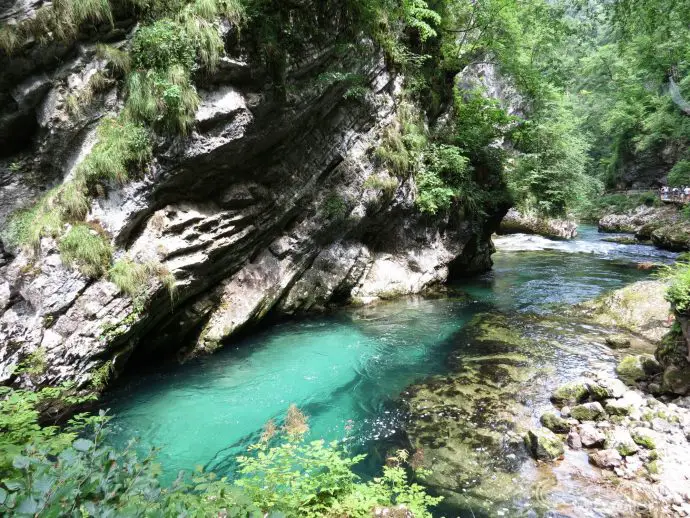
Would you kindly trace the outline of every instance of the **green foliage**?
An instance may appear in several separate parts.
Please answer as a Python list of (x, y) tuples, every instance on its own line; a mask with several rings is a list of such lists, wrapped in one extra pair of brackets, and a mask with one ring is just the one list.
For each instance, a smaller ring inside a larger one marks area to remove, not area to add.
[[(431, 145), (426, 153), (424, 167), (420, 168), (415, 177), (418, 189), (417, 203), (421, 211), (434, 214), (441, 210), (448, 210), (453, 202), (460, 197), (462, 193), (472, 189), (470, 171), (468, 167), (469, 159), (461, 153), (460, 149), (454, 146), (446, 145)], [(471, 211), (477, 210), (478, 206), (472, 206)]]
[(115, 73), (120, 74), (125, 74), (129, 72), (131, 68), (131, 58), (129, 53), (120, 49), (116, 48), (112, 46), (98, 43), (96, 48), (97, 56), (101, 59), (107, 60), (111, 65)]
[(163, 19), (141, 28), (136, 32), (131, 45), (132, 64), (135, 70), (148, 70), (164, 71), (174, 65), (179, 65), (186, 69), (191, 69), (195, 61), (195, 50), (193, 45), (181, 24), (170, 19)]
[(87, 22), (94, 23), (106, 22), (112, 25), (113, 21), (112, 9), (109, 0), (61, 0), (41, 7), (36, 11), (33, 17), (26, 18), (13, 25), (6, 25), (0, 29), (0, 47), (6, 54), (10, 55), (18, 48), (33, 39), (40, 44), (45, 44), (56, 39), (65, 42), (71, 42), (77, 38), (81, 26)]
[(407, 26), (417, 31), (422, 42), (426, 41), (437, 36), (438, 34), (435, 28), (441, 24), (442, 20), (441, 16), (435, 11), (429, 8), (428, 3), (424, 0), (403, 0), (402, 4), (404, 16), (404, 20)]
[(397, 113), (397, 121), (384, 132), (382, 143), (376, 151), (376, 155), (383, 165), (389, 169), (394, 175), (404, 179), (414, 172), (418, 167), (422, 159), (422, 154), (428, 140), (427, 132), (420, 115), (415, 110), (412, 104), (405, 102), (399, 106)]
[(682, 160), (677, 162), (670, 171), (668, 177), (668, 184), (672, 186), (683, 186), (690, 185), (690, 160)]
[(395, 178), (388, 176), (383, 177), (378, 175), (372, 175), (365, 180), (363, 187), (367, 189), (378, 190), (382, 191), (387, 196), (392, 196), (398, 187), (399, 181)]
[(74, 404), (76, 397), (63, 390), (49, 388), (36, 393), (3, 388), (0, 409), (0, 512), (17, 516), (109, 516), (156, 517), (160, 516), (233, 517), (261, 516), (270, 513), (292, 516), (323, 517), (368, 517), (375, 506), (403, 505), (417, 517), (430, 518), (429, 508), (441, 500), (428, 496), (421, 486), (408, 482), (404, 464), (407, 459), (407, 452), (398, 452), (393, 465), (384, 467), (382, 476), (369, 481), (362, 480), (351, 470), (364, 456), (350, 457), (335, 444), (326, 445), (321, 441), (303, 442), (308, 429), (306, 417), (293, 406), (289, 408), (282, 432), (270, 421), (260, 442), (250, 448), (248, 454), (237, 459), (240, 467), (234, 481), (198, 470), (190, 476), (182, 473), (170, 487), (162, 486), (159, 479), (161, 468), (157, 463), (155, 450), (142, 457), (138, 454), (136, 441), (132, 441), (125, 447), (116, 449), (108, 445), (109, 419), (102, 411), (98, 416), (76, 415), (64, 429), (39, 425), (39, 409), (61, 397)]
[[(39, 422), (41, 412), (79, 403), (89, 399), (89, 396), (78, 396), (72, 387), (64, 386), (55, 388), (46, 388), (36, 391), (15, 390), (8, 387), (0, 387), (0, 478), (7, 490), (7, 480), (17, 474), (17, 467), (13, 465), (13, 460), (24, 451), (26, 447), (31, 445), (40, 446), (47, 454), (54, 455), (66, 448), (77, 436), (74, 429), (71, 425), (63, 429), (53, 426), (42, 426)], [(76, 416), (72, 423), (81, 422), (82, 416)], [(0, 511), (3, 503), (0, 497)]]
[(30, 377), (43, 375), (47, 367), (46, 350), (40, 347), (28, 355), (18, 364), (14, 372), (16, 374), (26, 374)]
[(553, 217), (561, 216), (583, 204), (591, 197), (590, 189), (596, 189), (596, 182), (585, 174), (588, 163), (588, 143), (581, 133), (578, 121), (564, 99), (558, 97), (555, 102), (547, 104), (528, 121), (522, 124), (513, 136), (516, 147), (521, 153), (518, 157), (514, 168), (508, 176), (508, 183), (516, 203), (525, 212), (535, 211), (541, 215)]
[(86, 277), (98, 277), (107, 271), (112, 255), (112, 248), (108, 239), (100, 232), (89, 225), (80, 223), (72, 226), (59, 243), (60, 253), (63, 263), (78, 268)]

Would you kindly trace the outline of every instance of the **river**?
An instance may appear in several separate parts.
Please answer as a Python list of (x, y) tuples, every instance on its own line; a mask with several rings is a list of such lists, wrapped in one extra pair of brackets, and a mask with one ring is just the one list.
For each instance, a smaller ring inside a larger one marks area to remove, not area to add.
[(635, 267), (635, 263), (652, 261), (671, 262), (674, 255), (651, 247), (604, 242), (594, 227), (582, 227), (578, 239), (571, 241), (554, 241), (534, 236), (516, 235), (497, 238), (494, 270), (479, 277), (452, 285), (448, 296), (429, 298), (414, 297), (363, 308), (345, 309), (323, 316), (272, 324), (210, 356), (179, 366), (163, 367), (121, 379), (106, 401), (115, 418), (115, 442), (120, 443), (133, 436), (140, 437), (143, 446), (158, 446), (166, 480), (172, 480), (179, 470), (190, 470), (199, 464), (217, 472), (232, 472), (233, 459), (257, 439), (262, 427), (269, 419), (280, 419), (290, 404), (297, 404), (309, 417), (311, 438), (348, 441), (352, 450), (369, 452), (369, 460), (360, 469), (367, 475), (380, 465), (386, 449), (400, 441), (406, 417), (397, 402), (403, 389), (430, 376), (449, 372), (448, 355), (457, 351), (457, 335), (476, 314), (496, 309), (511, 315), (524, 312), (548, 314), (561, 305), (580, 302), (650, 275)]

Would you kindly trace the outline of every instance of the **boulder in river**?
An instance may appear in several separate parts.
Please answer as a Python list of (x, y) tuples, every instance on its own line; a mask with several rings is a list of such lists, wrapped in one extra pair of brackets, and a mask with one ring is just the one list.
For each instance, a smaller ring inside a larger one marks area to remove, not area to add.
[(651, 354), (642, 354), (640, 355), (630, 355), (623, 358), (616, 367), (616, 372), (624, 382), (631, 384), (644, 379), (652, 375), (660, 373), (662, 369), (657, 360)]
[(558, 219), (524, 214), (512, 207), (504, 217), (500, 225), (498, 233), (503, 234), (512, 234), (519, 233), (534, 234), (552, 238), (565, 239), (571, 239), (577, 236), (577, 223), (573, 220)]
[(658, 228), (651, 233), (651, 238), (653, 243), (660, 248), (673, 251), (686, 251), (690, 250), (690, 224), (684, 223), (665, 225)]
[(528, 450), (535, 459), (540, 460), (555, 460), (564, 454), (564, 448), (562, 440), (554, 433), (550, 430), (546, 428), (536, 428), (528, 431), (524, 437), (525, 444)]
[[(576, 308), (597, 323), (618, 328), (622, 330), (628, 331), (651, 342), (658, 342), (668, 332), (668, 316), (671, 310), (670, 304), (665, 298), (667, 287), (666, 283), (658, 280), (647, 280), (636, 282), (625, 287), (603, 295), (594, 300), (579, 304)], [(623, 344), (623, 339), (616, 339), (616, 345)], [(610, 334), (606, 338), (607, 344), (611, 346), (608, 342)]]

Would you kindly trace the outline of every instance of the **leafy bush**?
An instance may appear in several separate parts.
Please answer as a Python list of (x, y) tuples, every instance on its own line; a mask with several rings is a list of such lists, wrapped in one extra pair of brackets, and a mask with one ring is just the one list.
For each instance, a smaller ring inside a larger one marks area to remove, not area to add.
[(167, 18), (155, 22), (150, 25), (141, 27), (135, 34), (131, 46), (132, 64), (134, 69), (164, 71), (174, 65), (179, 65), (188, 70), (193, 67), (195, 60), (195, 50), (193, 45), (181, 24)]
[(108, 239), (98, 231), (86, 224), (74, 224), (60, 241), (59, 246), (61, 258), (65, 264), (77, 267), (86, 277), (100, 277), (108, 268), (112, 255), (112, 248)]
[(673, 306), (676, 310), (682, 313), (690, 310), (690, 263), (686, 262), (677, 262), (673, 267), (668, 267), (662, 271), (662, 276), (669, 280), (670, 284), (666, 294), (666, 298)]
[(57, 388), (35, 393), (4, 388), (0, 405), (0, 512), (17, 516), (206, 516), (248, 517), (280, 512), (286, 516), (327, 517), (370, 517), (374, 507), (402, 505), (419, 518), (431, 518), (429, 508), (441, 500), (428, 496), (421, 486), (409, 483), (403, 466), (407, 458), (406, 452), (398, 452), (394, 463), (383, 468), (383, 476), (364, 482), (351, 470), (364, 456), (350, 457), (334, 443), (327, 445), (321, 441), (303, 442), (308, 429), (306, 418), (294, 406), (290, 407), (282, 431), (269, 421), (260, 442), (250, 448), (248, 454), (237, 459), (240, 467), (234, 481), (198, 470), (191, 475), (180, 474), (171, 487), (163, 487), (159, 479), (161, 468), (156, 462), (155, 450), (143, 457), (138, 455), (136, 441), (131, 441), (124, 449), (108, 446), (109, 419), (102, 411), (98, 416), (76, 415), (64, 429), (39, 425), (38, 405), (63, 394)]

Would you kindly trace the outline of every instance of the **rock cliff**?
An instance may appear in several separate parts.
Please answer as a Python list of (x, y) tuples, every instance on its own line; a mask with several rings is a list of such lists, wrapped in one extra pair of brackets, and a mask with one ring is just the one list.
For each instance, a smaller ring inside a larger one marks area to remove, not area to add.
[[(172, 352), (184, 356), (215, 350), (239, 331), (271, 314), (294, 315), (348, 302), (364, 303), (423, 291), (454, 276), (490, 268), (491, 235), (505, 208), (476, 222), (455, 213), (434, 217), (418, 212), (414, 178), (397, 178), (374, 155), (386, 128), (395, 125), (401, 82), (375, 45), (364, 40), (345, 52), (327, 42), (288, 60), (284, 91), (277, 91), (265, 66), (241, 46), (233, 46), (237, 31), (230, 25), (223, 28), (228, 52), (214, 72), (197, 80), (201, 99), (193, 131), (185, 136), (156, 138), (153, 160), (142, 175), (124, 184), (111, 182), (89, 205), (87, 222), (109, 237), (117, 257), (155, 266), (167, 276), (151, 276), (141, 295), (131, 298), (105, 278), (90, 278), (62, 263), (57, 240), (43, 236), (37, 249), (3, 247), (0, 268), (0, 382), (30, 385), (54, 384), (71, 381), (98, 389), (134, 356), (155, 361)], [(0, 137), (3, 141), (0, 163), (0, 222), (49, 188), (68, 180), (96, 140), (95, 128), (101, 118), (122, 108), (122, 86), (108, 80), (95, 92), (89, 85), (94, 74), (108, 66), (96, 53), (96, 42), (124, 45), (136, 23), (120, 13), (113, 24), (93, 24), (73, 42), (27, 42), (17, 53), (0, 56)], [(345, 67), (363, 78), (366, 95), (348, 96), (349, 82), (336, 79), (325, 83), (318, 80), (326, 71)], [(36, 4), (0, 5), (0, 22), (34, 16)], [(72, 99), (88, 94), (86, 106), (74, 113)], [(28, 374), (17, 365), (39, 364)]]

